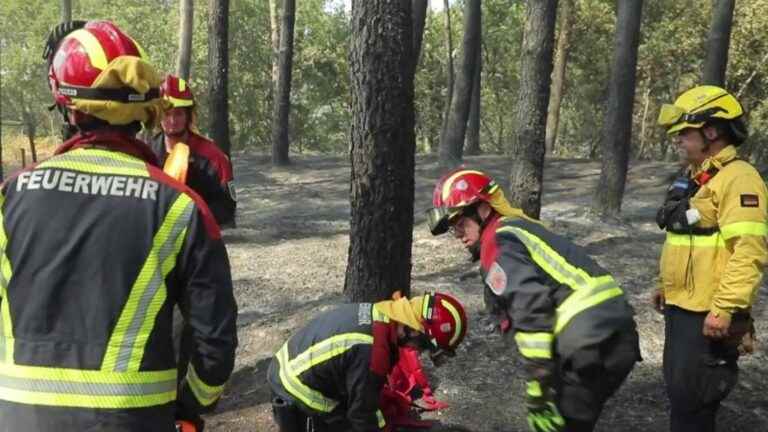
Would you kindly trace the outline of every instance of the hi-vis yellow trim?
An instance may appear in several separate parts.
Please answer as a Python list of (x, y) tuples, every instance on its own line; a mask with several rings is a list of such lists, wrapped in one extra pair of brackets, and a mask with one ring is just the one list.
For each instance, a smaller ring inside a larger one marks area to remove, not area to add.
[(176, 370), (150, 371), (119, 373), (99, 371), (27, 366), (7, 364), (0, 364), (0, 400), (24, 404), (71, 407), (117, 409), (155, 406), (171, 402), (176, 399)]
[(79, 29), (69, 34), (67, 37), (77, 39), (85, 50), (89, 58), (91, 65), (101, 70), (107, 69), (108, 61), (104, 49), (94, 35), (93, 35), (88, 31), (84, 29)]
[(473, 170), (459, 170), (453, 174), (443, 183), (442, 196), (443, 201), (447, 200), (450, 194), (451, 188), (455, 179), (462, 175), (469, 174), (473, 174), (484, 175), (482, 172)]
[(165, 278), (172, 269), (181, 246), (194, 208), (193, 201), (187, 195), (181, 194), (172, 205), (161, 226), (153, 239), (153, 245), (132, 287), (128, 298), (110, 338), (101, 369), (105, 371), (135, 371), (139, 369), (146, 345), (152, 331), (158, 312), (166, 300)]
[(376, 410), (376, 414), (378, 426), (381, 429), (385, 428), (386, 424), (386, 422), (385, 418), (380, 410)]
[(178, 84), (179, 90), (180, 92), (184, 92), (186, 88), (186, 80), (184, 79), (179, 77), (178, 80)]
[(194, 105), (194, 101), (192, 100), (176, 98), (168, 95), (167, 96), (166, 94), (165, 99), (172, 103), (173, 107), (187, 107), (192, 106)]
[(534, 333), (522, 332), (518, 331), (515, 335), (515, 340), (521, 355), (527, 358), (531, 358), (552, 359), (552, 346), (554, 339), (554, 335), (551, 333), (540, 332)]
[(442, 299), (441, 304), (447, 309), (454, 319), (455, 325), (454, 331), (449, 343), (450, 346), (454, 346), (462, 330), (462, 326), (461, 317), (457, 309), (450, 303)]
[(13, 362), (14, 343), (9, 301), (7, 293), (8, 285), (12, 276), (12, 271), (11, 264), (5, 252), (7, 245), (7, 237), (4, 225), (4, 215), (2, 211), (2, 207), (5, 199), (4, 195), (0, 194), (0, 364)]
[(390, 317), (383, 313), (377, 308), (375, 304), (372, 307), (372, 315), (373, 321), (376, 321), (386, 323), (390, 323)]
[(281, 382), (288, 392), (309, 407), (320, 412), (330, 412), (337, 406), (338, 402), (307, 386), (299, 380), (299, 375), (309, 369), (334, 357), (342, 354), (357, 344), (372, 344), (374, 339), (371, 335), (360, 333), (346, 333), (331, 337), (312, 346), (289, 361), (288, 342), (286, 342), (276, 355), (280, 366), (279, 374)]
[(702, 235), (678, 234), (668, 232), (666, 238), (666, 243), (674, 246), (697, 247), (724, 248), (725, 244), (724, 237), (721, 231), (706, 236)]
[(738, 222), (726, 225), (720, 228), (722, 235), (725, 240), (738, 236), (750, 235), (757, 236), (764, 236), (768, 235), (768, 225), (764, 222)]
[(540, 384), (538, 381), (532, 380), (534, 381), (528, 381), (526, 387), (527, 385), (527, 387), (526, 391), (528, 396), (536, 398), (537, 397), (541, 397), (543, 394)]
[(557, 309), (557, 318), (554, 331), (555, 334), (559, 334), (575, 315), (583, 311), (612, 298), (623, 295), (623, 291), (616, 283), (611, 276), (603, 276), (593, 279), (590, 286), (582, 288), (573, 292)]
[(129, 175), (133, 176), (148, 177), (149, 173), (144, 162), (136, 158), (109, 151), (97, 149), (77, 149), (61, 155), (56, 156), (38, 165), (37, 168), (60, 168), (89, 173), (102, 174)]
[(210, 406), (218, 400), (224, 391), (225, 386), (224, 384), (216, 386), (209, 385), (200, 379), (193, 365), (191, 363), (186, 376), (187, 382), (192, 392), (199, 403), (203, 406)]

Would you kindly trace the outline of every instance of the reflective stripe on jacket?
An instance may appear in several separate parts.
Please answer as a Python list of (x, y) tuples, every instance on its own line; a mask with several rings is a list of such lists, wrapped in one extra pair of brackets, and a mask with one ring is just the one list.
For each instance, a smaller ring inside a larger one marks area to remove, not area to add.
[(703, 228), (718, 227), (719, 231), (707, 236), (667, 233), (660, 262), (661, 282), (667, 303), (692, 311), (716, 311), (730, 314), (738, 309), (745, 310), (751, 307), (762, 278), (764, 267), (768, 261), (766, 201), (768, 197), (765, 183), (755, 168), (745, 161), (737, 159), (736, 147), (728, 146), (701, 166), (699, 172), (715, 167), (720, 171), (700, 188), (690, 201), (690, 206), (700, 211), (701, 219), (695, 226)]

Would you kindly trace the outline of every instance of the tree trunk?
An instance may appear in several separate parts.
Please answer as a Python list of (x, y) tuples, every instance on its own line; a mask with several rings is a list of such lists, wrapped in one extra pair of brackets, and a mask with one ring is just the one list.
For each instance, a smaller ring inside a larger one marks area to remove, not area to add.
[(646, 156), (647, 140), (646, 136), (647, 126), (647, 119), (649, 108), (650, 103), (650, 99), (651, 83), (652, 81), (649, 76), (648, 84), (645, 91), (643, 95), (643, 112), (641, 122), (640, 142), (640, 146), (637, 155), (638, 159), (644, 159)]
[(428, 2), (427, 0), (413, 0), (412, 5), (412, 24), (413, 40), (412, 55), (414, 60), (413, 63), (414, 73), (420, 61), (422, 44), (423, 40)]
[(208, 38), (209, 50), (208, 56), (210, 85), (209, 89), (211, 132), (211, 137), (226, 154), (230, 155), (229, 126), (228, 103), (228, 24), (229, 0), (209, 0), (209, 17), (208, 28), (209, 34)]
[(61, 22), (67, 22), (72, 21), (72, 9), (71, 0), (60, 0), (60, 16)]
[(372, 301), (388, 299), (396, 289), (409, 293), (411, 278), (411, 251), (413, 223), (415, 142), (414, 131), (414, 91), (413, 74), (411, 4), (410, 0), (352, 0), (352, 10), (350, 64), (352, 121), (351, 126), (350, 242), (344, 292), (351, 301)]
[(636, 68), (643, 0), (618, 0), (615, 47), (608, 99), (602, 136), (602, 171), (594, 197), (593, 207), (603, 216), (616, 217), (620, 212), (626, 179), (631, 139), (632, 117), (636, 84)]
[(279, 60), (280, 30), (280, 12), (277, 4), (277, 0), (269, 0), (270, 27), (272, 54), (272, 86), (270, 89), (270, 97), (274, 96), (274, 91), (276, 91), (278, 80), (278, 72), (279, 68), (278, 64)]
[(282, 16), (277, 93), (274, 100), (274, 108), (272, 130), (272, 161), (274, 166), (282, 166), (290, 164), (289, 153), (289, 123), (292, 70), (295, 12), (295, 0), (283, 0)]
[(451, 168), (461, 164), (462, 154), (472, 94), (472, 90), (478, 56), (477, 55), (481, 47), (481, 0), (466, 0), (464, 12), (464, 31), (461, 66), (458, 72), (454, 86), (447, 123), (440, 140), (440, 167), (445, 168)]
[(193, 0), (180, 0), (180, 17), (179, 40), (179, 50), (176, 65), (176, 75), (188, 81), (190, 76), (191, 54), (194, 8)]
[(28, 139), (32, 161), (33, 163), (37, 162), (37, 157), (35, 140), (37, 124), (31, 111), (30, 110), (23, 92), (20, 92), (20, 102), (22, 118), (23, 130)]
[(481, 153), (480, 142), (480, 123), (481, 101), (481, 85), (482, 63), (482, 49), (478, 49), (477, 52), (476, 66), (474, 75), (470, 109), (467, 128), (466, 147), (466, 155), (477, 155)]
[(521, 209), (530, 217), (538, 218), (540, 213), (543, 172), (546, 119), (551, 79), (556, 11), (557, 0), (528, 0), (526, 6), (526, 23), (521, 53), (520, 76), (520, 86), (516, 106), (514, 131), (511, 138), (511, 161), (509, 194), (510, 202)]
[(565, 73), (569, 48), (570, 36), (570, 32), (573, 20), (573, 0), (563, 0), (560, 7), (559, 32), (557, 43), (551, 89), (546, 126), (545, 147), (548, 154), (554, 154), (555, 147), (558, 133), (560, 112), (562, 100), (564, 93)]
[(445, 103), (443, 120), (441, 130), (441, 138), (444, 134), (447, 127), (454, 86), (454, 72), (453, 55), (452, 32), (451, 18), (449, 0), (444, 0), (444, 9), (446, 24), (446, 44), (447, 58), (446, 56), (447, 64), (446, 63), (447, 72), (446, 103)]
[(703, 83), (718, 86), (724, 86), (728, 58), (729, 44), (730, 40), (735, 0), (713, 0), (712, 11), (712, 19), (707, 42), (707, 53), (703, 73)]

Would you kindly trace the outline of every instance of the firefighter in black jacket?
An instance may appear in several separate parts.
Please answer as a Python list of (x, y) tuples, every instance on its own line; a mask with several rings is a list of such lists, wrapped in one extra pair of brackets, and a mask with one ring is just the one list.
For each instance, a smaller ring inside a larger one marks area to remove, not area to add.
[[(142, 124), (152, 124), (166, 104), (158, 96), (159, 77), (136, 42), (108, 21), (64, 23), (53, 30), (46, 50), (51, 87), (58, 106), (65, 112), (75, 134), (58, 149), (53, 157), (9, 179), (2, 187), (0, 245), (0, 432), (75, 431), (173, 432), (176, 418), (193, 420), (216, 404), (232, 371), (236, 344), (236, 314), (227, 255), (217, 226), (204, 202), (186, 187), (162, 173), (149, 147), (134, 137)], [(193, 347), (187, 374), (177, 385), (177, 367), (171, 342), (171, 322), (173, 304), (178, 304), (191, 330)]]
[(446, 294), (436, 293), (419, 296), (411, 299), (403, 298), (375, 303), (346, 304), (321, 314), (292, 336), (275, 355), (269, 368), (267, 377), (273, 393), (273, 413), (280, 432), (334, 432), (338, 431), (369, 432), (388, 430), (383, 414), (379, 409), (379, 398), (388, 373), (396, 363), (399, 346), (406, 344), (428, 352), (436, 365), (452, 354), (467, 332), (467, 321), (463, 306), (454, 298)]
[(576, 431), (592, 431), (604, 404), (619, 387), (640, 357), (633, 312), (621, 289), (610, 275), (590, 258), (583, 249), (564, 238), (550, 232), (538, 221), (528, 218), (518, 209), (511, 207), (500, 188), (490, 177), (479, 171), (460, 169), (446, 175), (437, 183), (433, 197), (434, 207), (427, 214), (433, 236), (451, 231), (480, 262), (487, 297), (504, 320), (512, 321), (518, 348), (524, 360), (527, 380), (528, 425), (533, 432)]

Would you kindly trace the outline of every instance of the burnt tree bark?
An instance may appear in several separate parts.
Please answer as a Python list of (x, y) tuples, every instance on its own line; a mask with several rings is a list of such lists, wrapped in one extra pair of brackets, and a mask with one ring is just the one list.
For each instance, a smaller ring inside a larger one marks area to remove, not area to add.
[(707, 42), (707, 53), (703, 70), (703, 83), (724, 87), (728, 58), (729, 46), (732, 26), (733, 14), (735, 4), (735, 0), (713, 0), (712, 5), (712, 19)]
[(618, 4), (614, 56), (601, 142), (602, 154), (601, 162), (602, 166), (601, 175), (594, 195), (593, 208), (604, 217), (616, 217), (620, 213), (622, 200), (625, 187), (631, 141), (632, 117), (636, 84), (636, 68), (643, 0), (619, 0)]
[(465, 149), (466, 155), (477, 155), (481, 153), (480, 142), (480, 127), (481, 105), (481, 86), (482, 64), (482, 49), (477, 49), (477, 56), (476, 65), (473, 82), (471, 101), (467, 130)]
[(573, 0), (565, 0), (560, 3), (559, 18), (559, 30), (552, 77), (551, 92), (549, 101), (545, 139), (545, 146), (547, 154), (553, 154), (556, 144), (559, 127), (560, 110), (564, 93), (565, 75), (570, 40), (570, 32), (573, 20)]
[(351, 301), (372, 301), (388, 299), (396, 289), (408, 293), (411, 280), (411, 250), (413, 221), (415, 144), (414, 129), (414, 87), (413, 78), (411, 0), (352, 0), (350, 68), (352, 119), (350, 137), (351, 180), (350, 185), (351, 216), (350, 223), (350, 242), (344, 292)]
[(526, 6), (526, 22), (521, 54), (520, 77), (520, 85), (515, 114), (515, 130), (512, 135), (509, 199), (512, 204), (520, 208), (530, 217), (538, 218), (540, 213), (543, 174), (545, 129), (551, 78), (557, 0), (528, 0)]
[(191, 52), (193, 28), (194, 5), (192, 0), (180, 0), (180, 16), (179, 39), (179, 49), (176, 64), (176, 75), (188, 81), (190, 75), (191, 61)]
[(413, 43), (412, 52), (414, 73), (420, 61), (426, 18), (428, 4), (428, 0), (412, 0), (412, 25)]
[(478, 59), (477, 53), (481, 47), (481, 0), (466, 0), (464, 11), (464, 32), (461, 64), (455, 82), (446, 125), (443, 130), (440, 142), (440, 166), (445, 169), (455, 167), (461, 163), (464, 143), (475, 75), (476, 64)]
[(209, 48), (208, 58), (210, 82), (209, 88), (211, 137), (222, 150), (228, 155), (230, 154), (228, 101), (228, 26), (229, 0), (209, 0), (208, 42)]
[(274, 102), (274, 107), (272, 129), (272, 162), (276, 167), (290, 164), (289, 153), (289, 127), (290, 99), (292, 75), (292, 68), (294, 37), (295, 9), (295, 0), (283, 0), (279, 56), (278, 81)]

